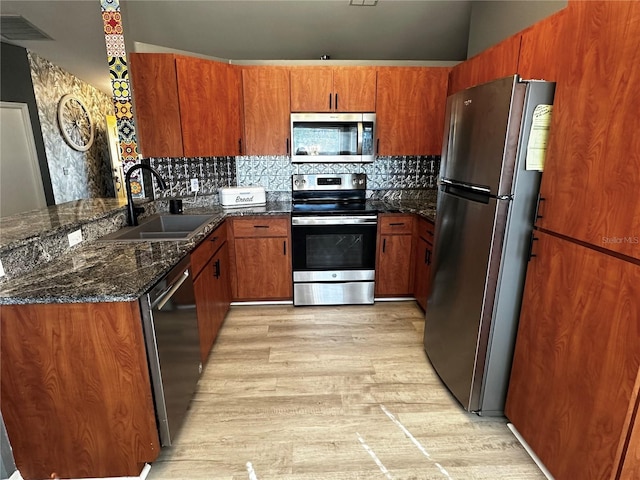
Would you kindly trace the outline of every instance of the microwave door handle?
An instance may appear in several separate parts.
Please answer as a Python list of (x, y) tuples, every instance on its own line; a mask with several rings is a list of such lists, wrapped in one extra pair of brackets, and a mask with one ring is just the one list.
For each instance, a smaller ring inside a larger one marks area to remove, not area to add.
[(363, 122), (358, 122), (357, 125), (357, 155), (362, 155), (363, 137)]

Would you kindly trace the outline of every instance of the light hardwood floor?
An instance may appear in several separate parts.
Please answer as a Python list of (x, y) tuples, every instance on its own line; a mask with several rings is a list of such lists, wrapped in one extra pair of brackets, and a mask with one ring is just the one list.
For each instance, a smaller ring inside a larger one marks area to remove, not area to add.
[(440, 382), (422, 349), (423, 313), (414, 302), (395, 302), (364, 306), (318, 307), (267, 306), (238, 306), (231, 309), (210, 356), (186, 420), (172, 447), (165, 449), (152, 467), (148, 480), (188, 479), (313, 480), (390, 479), (510, 479), (525, 480), (545, 478), (510, 432), (504, 418), (483, 418), (465, 412)]

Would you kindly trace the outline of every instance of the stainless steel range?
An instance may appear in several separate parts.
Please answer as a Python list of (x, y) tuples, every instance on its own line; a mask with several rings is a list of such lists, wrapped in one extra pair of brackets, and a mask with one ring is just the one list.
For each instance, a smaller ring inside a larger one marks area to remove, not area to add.
[(367, 208), (366, 197), (366, 174), (318, 174), (314, 175), (293, 175), (292, 180), (293, 209), (292, 214), (292, 246), (294, 305), (372, 304), (374, 299), (375, 258), (377, 225), (377, 211)]

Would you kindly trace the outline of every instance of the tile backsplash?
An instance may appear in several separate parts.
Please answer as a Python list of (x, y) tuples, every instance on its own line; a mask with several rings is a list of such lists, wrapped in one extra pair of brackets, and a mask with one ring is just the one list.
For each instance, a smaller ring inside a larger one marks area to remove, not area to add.
[(241, 156), (233, 157), (159, 158), (149, 158), (150, 165), (157, 169), (170, 187), (161, 192), (154, 183), (155, 198), (180, 197), (192, 195), (190, 188), (190, 178), (198, 178), (202, 195), (215, 194), (220, 187), (261, 185), (270, 193), (291, 193), (291, 175), (295, 173), (307, 174), (354, 173), (366, 173), (368, 183), (368, 190), (373, 191), (373, 197), (376, 191), (415, 190), (435, 189), (440, 165), (440, 156), (391, 156), (377, 157), (374, 162), (365, 164), (343, 163), (314, 163), (292, 164), (289, 156)]

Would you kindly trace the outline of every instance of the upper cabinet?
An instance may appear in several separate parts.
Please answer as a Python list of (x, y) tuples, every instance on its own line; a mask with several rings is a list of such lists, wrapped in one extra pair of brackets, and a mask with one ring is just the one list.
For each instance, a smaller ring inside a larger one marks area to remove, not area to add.
[(135, 110), (138, 141), (140, 153), (146, 157), (183, 157), (182, 129), (180, 123), (180, 109), (177, 92), (178, 91), (175, 64), (175, 54), (141, 54), (133, 53), (129, 55), (130, 72), (135, 102)]
[(521, 33), (518, 33), (489, 48), (477, 55), (455, 66), (451, 71), (448, 93), (450, 95), (466, 88), (518, 73), (518, 64), (520, 49), (521, 37)]
[(536, 23), (522, 32), (518, 66), (518, 73), (522, 79), (542, 79), (550, 81), (557, 81), (559, 70), (562, 66), (560, 62), (562, 55), (558, 54), (563, 50), (562, 39), (563, 27), (567, 17), (567, 10), (564, 9)]
[(640, 131), (640, 89), (640, 50), (637, 43), (640, 36), (640, 2), (575, 2), (569, 3), (561, 48), (557, 51), (559, 69), (553, 115), (545, 167), (542, 177), (539, 227), (640, 260), (640, 203), (638, 199), (640, 182), (640, 136), (634, 133)]
[(238, 155), (242, 151), (241, 128), (241, 81), (239, 68), (224, 63), (170, 54), (140, 54), (132, 53), (130, 59), (137, 130), (141, 154), (145, 157), (181, 157)]
[(290, 92), (289, 69), (285, 67), (263, 66), (243, 67), (242, 75), (244, 118), (244, 130), (245, 148), (244, 155), (289, 155), (290, 117)]
[(240, 72), (238, 67), (224, 63), (189, 57), (177, 56), (176, 65), (184, 153), (185, 157), (210, 156), (229, 156), (242, 154), (240, 103), (241, 93)]
[(291, 67), (291, 112), (376, 112), (376, 67)]
[(441, 155), (448, 80), (450, 68), (444, 67), (380, 67), (378, 71), (378, 81), (376, 105), (377, 155)]

